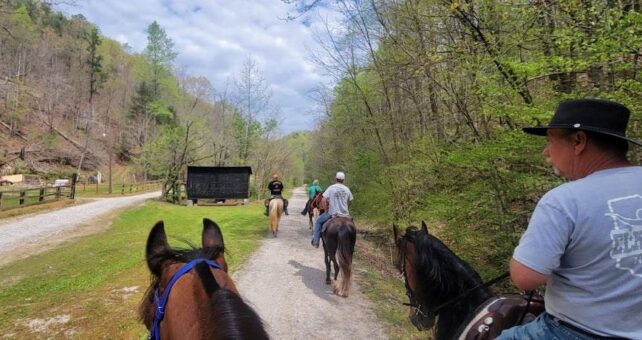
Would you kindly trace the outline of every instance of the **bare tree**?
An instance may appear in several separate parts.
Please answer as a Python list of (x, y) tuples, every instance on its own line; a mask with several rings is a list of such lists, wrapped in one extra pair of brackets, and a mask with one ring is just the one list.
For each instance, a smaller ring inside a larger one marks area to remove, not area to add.
[(249, 57), (245, 61), (239, 77), (236, 81), (236, 103), (244, 119), (243, 134), (241, 138), (240, 157), (243, 162), (247, 162), (250, 154), (251, 142), (253, 135), (253, 126), (260, 122), (260, 118), (266, 117), (274, 112), (274, 108), (271, 103), (272, 94), (264, 77), (253, 58)]

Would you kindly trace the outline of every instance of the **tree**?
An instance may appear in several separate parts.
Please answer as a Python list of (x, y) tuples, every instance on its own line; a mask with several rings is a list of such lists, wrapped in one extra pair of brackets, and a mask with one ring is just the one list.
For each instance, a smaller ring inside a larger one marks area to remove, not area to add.
[(151, 85), (152, 93), (155, 98), (159, 98), (161, 89), (160, 90), (161, 78), (162, 78), (170, 73), (174, 59), (176, 58), (177, 54), (174, 50), (174, 43), (167, 35), (164, 29), (154, 20), (153, 23), (149, 25), (147, 30), (148, 36), (148, 43), (144, 51), (144, 55), (151, 66)]
[(236, 82), (236, 89), (237, 105), (242, 115), (242, 119), (238, 121), (242, 126), (243, 131), (240, 137), (240, 146), (239, 155), (242, 162), (247, 163), (249, 157), (253, 137), (256, 130), (252, 127), (258, 122), (260, 127), (260, 118), (266, 118), (275, 112), (271, 102), (271, 92), (267, 83), (262, 73), (252, 58), (248, 57), (245, 62), (239, 78)]
[(84, 147), (78, 164), (77, 173), (79, 174), (88, 148), (95, 116), (94, 107), (94, 97), (98, 92), (99, 88), (103, 85), (106, 80), (106, 73), (103, 72), (102, 65), (102, 56), (97, 51), (98, 47), (101, 43), (98, 28), (92, 25), (85, 33), (85, 40), (88, 44), (87, 49), (88, 54), (86, 62), (89, 69), (88, 71), (89, 81), (89, 116), (85, 128), (86, 134)]
[(159, 177), (163, 179), (162, 196), (174, 203), (179, 203), (180, 182), (185, 173), (187, 165), (196, 163), (206, 160), (211, 159), (212, 155), (206, 152), (207, 141), (206, 132), (202, 125), (188, 122), (183, 125), (175, 126), (165, 126), (162, 131), (155, 139), (144, 146), (141, 156), (136, 162), (143, 172)]

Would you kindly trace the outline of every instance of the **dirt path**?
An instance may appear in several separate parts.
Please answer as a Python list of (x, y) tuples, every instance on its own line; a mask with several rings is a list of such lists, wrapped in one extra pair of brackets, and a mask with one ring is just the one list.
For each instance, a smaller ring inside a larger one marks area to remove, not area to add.
[[(266, 217), (266, 237), (260, 248), (244, 266), (233, 275), (238, 288), (246, 301), (253, 305), (266, 324), (270, 336), (274, 339), (383, 339), (387, 338), (369, 307), (368, 302), (360, 292), (359, 283), (353, 280), (348, 299), (333, 294), (331, 286), (325, 284), (325, 267), (322, 247), (315, 249), (310, 244), (311, 235), (309, 230), (307, 217), (300, 215), (307, 198), (302, 188), (296, 188), (289, 204), (290, 216), (285, 216), (280, 225), (278, 237), (274, 238), (268, 233), (269, 223)], [(358, 270), (359, 263), (355, 263), (353, 270)]]
[(160, 192), (154, 192), (137, 195), (113, 198), (98, 198), (88, 203), (80, 204), (54, 211), (0, 220), (0, 267), (16, 260), (42, 252), (71, 239), (98, 232), (105, 229), (111, 224), (112, 216), (120, 210), (141, 204), (147, 199), (160, 196)]

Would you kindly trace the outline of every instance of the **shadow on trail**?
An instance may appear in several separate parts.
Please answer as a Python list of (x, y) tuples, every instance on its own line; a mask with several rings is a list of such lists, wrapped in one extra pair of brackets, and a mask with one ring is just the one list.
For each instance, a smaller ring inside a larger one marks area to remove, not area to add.
[(294, 276), (300, 276), (302, 281), (314, 294), (323, 299), (331, 302), (336, 301), (333, 294), (331, 285), (325, 285), (325, 271), (315, 268), (306, 266), (294, 260), (290, 260), (288, 263), (297, 269), (298, 271)]

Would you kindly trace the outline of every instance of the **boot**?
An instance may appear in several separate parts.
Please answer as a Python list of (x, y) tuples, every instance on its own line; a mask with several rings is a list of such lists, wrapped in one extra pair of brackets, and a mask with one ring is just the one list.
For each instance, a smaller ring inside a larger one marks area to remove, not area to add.
[(266, 206), (265, 205), (265, 210), (264, 214), (265, 216), (269, 216), (268, 209), (270, 207)]
[(284, 208), (284, 213), (285, 215), (289, 215), (288, 210), (286, 205)]

